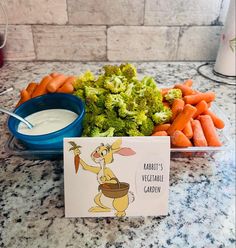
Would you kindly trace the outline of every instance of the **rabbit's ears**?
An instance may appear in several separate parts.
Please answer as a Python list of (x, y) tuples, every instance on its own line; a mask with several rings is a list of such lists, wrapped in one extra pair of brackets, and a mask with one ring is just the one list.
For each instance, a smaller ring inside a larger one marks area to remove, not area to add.
[(120, 139), (116, 140), (112, 145), (111, 148), (114, 152), (114, 153), (124, 156), (130, 156), (136, 154), (135, 151), (134, 151), (130, 148), (125, 147), (121, 148), (120, 147), (122, 143), (122, 139)]

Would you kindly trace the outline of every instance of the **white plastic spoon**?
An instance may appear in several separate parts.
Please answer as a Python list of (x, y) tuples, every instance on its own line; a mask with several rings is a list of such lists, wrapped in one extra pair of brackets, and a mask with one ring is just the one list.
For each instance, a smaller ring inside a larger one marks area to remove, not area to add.
[(0, 111), (9, 115), (19, 120), (25, 124), (25, 126), (26, 124), (28, 128), (31, 129), (33, 128), (33, 125), (29, 122), (20, 116), (3, 108), (0, 107)]

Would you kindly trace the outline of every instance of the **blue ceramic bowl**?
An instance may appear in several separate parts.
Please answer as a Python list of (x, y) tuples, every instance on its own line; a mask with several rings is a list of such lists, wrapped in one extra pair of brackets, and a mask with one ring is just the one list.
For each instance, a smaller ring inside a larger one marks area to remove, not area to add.
[(14, 114), (15, 113), (24, 118), (25, 117), (36, 112), (49, 109), (66, 109), (74, 112), (78, 114), (78, 117), (70, 124), (64, 128), (54, 132), (48, 134), (40, 135), (30, 135), (22, 134), (17, 131), (20, 121), (13, 117), (8, 118), (8, 127), (11, 133), (25, 145), (29, 149), (34, 150), (61, 149), (63, 146), (63, 138), (68, 137), (77, 137), (81, 136), (82, 132), (82, 122), (84, 117), (85, 111), (85, 107), (83, 101), (77, 97), (73, 95), (61, 93), (55, 93), (53, 94), (48, 94), (44, 95), (31, 99), (24, 103), (14, 110)]

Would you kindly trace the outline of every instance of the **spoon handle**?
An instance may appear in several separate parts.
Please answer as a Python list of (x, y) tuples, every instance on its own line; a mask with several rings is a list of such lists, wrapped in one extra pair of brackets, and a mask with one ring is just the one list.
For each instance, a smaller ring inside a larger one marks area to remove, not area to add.
[(33, 127), (33, 125), (23, 118), (18, 115), (16, 115), (16, 114), (5, 109), (0, 107), (0, 111), (14, 117), (22, 122), (26, 125), (28, 126), (28, 128), (32, 129)]

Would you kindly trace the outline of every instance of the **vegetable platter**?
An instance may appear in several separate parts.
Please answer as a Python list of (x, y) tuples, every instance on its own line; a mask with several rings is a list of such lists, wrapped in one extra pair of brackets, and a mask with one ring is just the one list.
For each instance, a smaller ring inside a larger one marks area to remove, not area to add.
[[(135, 136), (170, 136), (172, 153), (187, 153), (192, 154), (192, 152), (211, 152), (224, 150), (227, 144), (228, 140), (225, 130), (229, 124), (227, 119), (214, 103), (216, 96), (214, 92), (201, 92), (194, 87), (194, 82), (190, 79), (166, 88), (159, 88), (154, 79), (150, 76), (146, 76), (140, 80), (138, 79), (135, 67), (131, 64), (121, 64), (120, 66), (116, 65), (107, 65), (103, 67), (100, 74), (95, 77), (91, 71), (87, 71), (83, 74), (79, 76), (71, 75), (67, 76), (63, 74), (54, 72), (46, 76), (39, 82), (30, 82), (26, 88), (21, 90), (20, 97), (16, 107), (20, 105), (24, 102), (39, 95), (61, 92), (76, 95), (84, 101), (86, 110), (83, 126), (83, 131), (82, 136), (87, 137)], [(6, 149), (12, 154), (25, 153), (25, 155), (29, 155), (24, 149), (15, 139), (11, 137), (6, 145)], [(59, 155), (62, 151), (52, 149), (51, 151), (35, 151), (35, 155), (44, 152)]]

